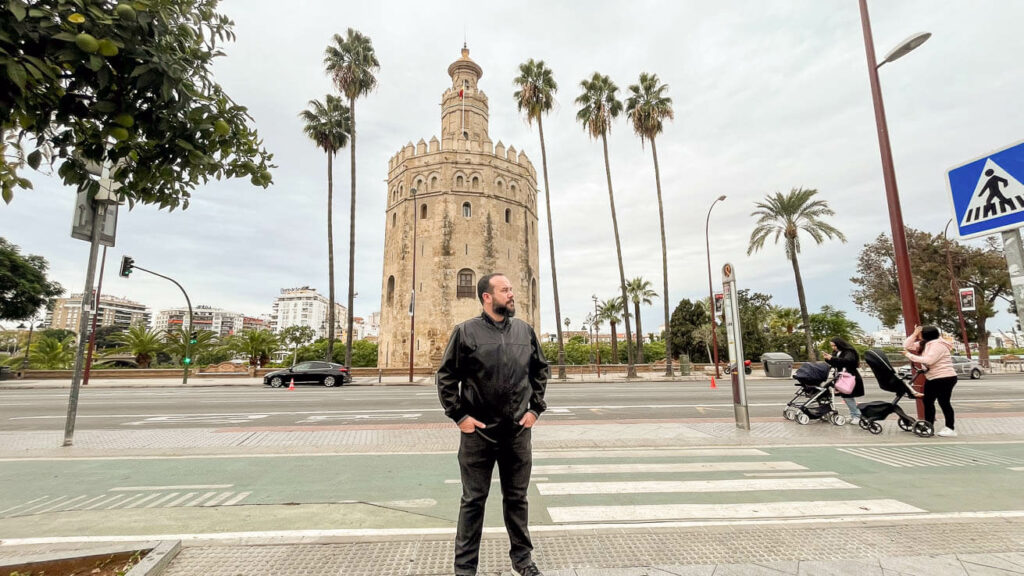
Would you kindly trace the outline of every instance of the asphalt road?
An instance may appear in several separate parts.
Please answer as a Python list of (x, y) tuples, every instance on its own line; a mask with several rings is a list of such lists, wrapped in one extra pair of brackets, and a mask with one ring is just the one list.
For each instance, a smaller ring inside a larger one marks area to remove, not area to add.
[[(289, 427), (411, 425), (448, 422), (440, 409), (433, 386), (349, 386), (338, 388), (300, 387), (294, 390), (236, 386), (201, 388), (94, 388), (81, 391), (76, 429), (187, 428), (217, 426)], [(726, 382), (711, 390), (705, 382), (639, 382), (589, 383), (550, 383), (547, 395), (549, 409), (543, 418), (564, 421), (622, 421), (733, 417), (732, 393)], [(58, 389), (0, 390), (0, 431), (62, 430), (67, 413), (68, 391)], [(1024, 413), (1024, 375), (989, 375), (979, 381), (961, 380), (953, 395), (959, 415), (968, 416), (972, 413)], [(758, 380), (748, 381), (747, 392), (751, 418), (780, 417), (782, 409), (796, 390), (791, 380)], [(861, 401), (892, 399), (870, 379), (865, 380), (868, 393)], [(904, 408), (913, 412), (913, 402), (904, 399)]]

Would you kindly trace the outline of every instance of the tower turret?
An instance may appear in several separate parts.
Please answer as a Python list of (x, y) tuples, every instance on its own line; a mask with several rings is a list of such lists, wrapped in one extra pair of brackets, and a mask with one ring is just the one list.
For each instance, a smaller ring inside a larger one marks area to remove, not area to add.
[(470, 58), (468, 49), (464, 44), (461, 57), (449, 66), (448, 73), (452, 79), (452, 87), (442, 95), (442, 140), (457, 140), (488, 141), (488, 124), (489, 114), (487, 97), (478, 87), (478, 82), (483, 73), (481, 67)]

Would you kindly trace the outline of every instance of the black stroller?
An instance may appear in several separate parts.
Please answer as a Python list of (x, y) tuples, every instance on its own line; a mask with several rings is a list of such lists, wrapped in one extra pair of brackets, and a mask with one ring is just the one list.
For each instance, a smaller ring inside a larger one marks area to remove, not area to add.
[(830, 365), (823, 362), (804, 363), (797, 369), (793, 376), (797, 381), (795, 385), (800, 386), (793, 398), (786, 406), (782, 415), (788, 420), (796, 420), (800, 425), (805, 425), (814, 420), (829, 420), (833, 425), (841, 426), (846, 424), (847, 418), (834, 409), (834, 385), (839, 373), (832, 374)]
[(885, 391), (894, 393), (895, 397), (891, 402), (877, 401), (857, 404), (861, 412), (860, 427), (874, 434), (882, 433), (882, 426), (878, 423), (894, 413), (898, 416), (898, 426), (905, 431), (910, 431), (921, 437), (930, 437), (935, 433), (932, 424), (923, 420), (917, 420), (906, 413), (897, 403), (905, 396), (914, 397), (914, 391), (911, 385), (915, 377), (925, 371), (919, 370), (905, 377), (900, 377), (893, 368), (883, 351), (871, 349), (865, 353), (864, 358), (878, 382), (880, 388)]

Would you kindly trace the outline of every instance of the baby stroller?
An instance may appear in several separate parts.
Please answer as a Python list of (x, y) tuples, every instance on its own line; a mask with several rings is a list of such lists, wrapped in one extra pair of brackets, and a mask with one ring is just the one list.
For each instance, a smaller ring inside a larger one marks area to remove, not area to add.
[(846, 425), (847, 418), (834, 409), (834, 385), (839, 373), (830, 375), (831, 368), (826, 362), (803, 363), (793, 376), (799, 389), (783, 411), (783, 416), (788, 420), (796, 420), (800, 425), (805, 425), (814, 420), (822, 420), (826, 419), (836, 426)]
[(857, 404), (861, 412), (860, 427), (874, 434), (881, 434), (882, 426), (878, 423), (894, 413), (898, 416), (898, 426), (905, 431), (910, 431), (921, 437), (931, 437), (934, 433), (933, 426), (927, 421), (917, 420), (906, 413), (897, 403), (905, 396), (913, 397), (914, 391), (911, 385), (915, 377), (925, 370), (919, 370), (905, 377), (900, 377), (893, 368), (888, 359), (882, 351), (872, 349), (865, 353), (864, 358), (878, 382), (880, 388), (885, 391), (894, 393), (895, 397), (891, 402), (877, 401)]

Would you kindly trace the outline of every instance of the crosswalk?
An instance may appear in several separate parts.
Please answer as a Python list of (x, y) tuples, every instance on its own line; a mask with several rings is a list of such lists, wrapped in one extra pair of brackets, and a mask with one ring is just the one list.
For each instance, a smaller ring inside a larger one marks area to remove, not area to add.
[(115, 488), (101, 494), (59, 495), (46, 495), (0, 510), (0, 518), (8, 518), (58, 512), (115, 510), (158, 508), (195, 508), (239, 505), (253, 493), (249, 491), (232, 491), (224, 490), (202, 491), (156, 491), (140, 488), (135, 492), (121, 488)]
[[(883, 498), (827, 471), (811, 470), (796, 462), (770, 459), (765, 451), (746, 448), (704, 448), (691, 450), (541, 453), (534, 455), (534, 485), (553, 524), (624, 523), (854, 517), (924, 513), (921, 508), (890, 498)], [(872, 495), (859, 498), (859, 492)]]

